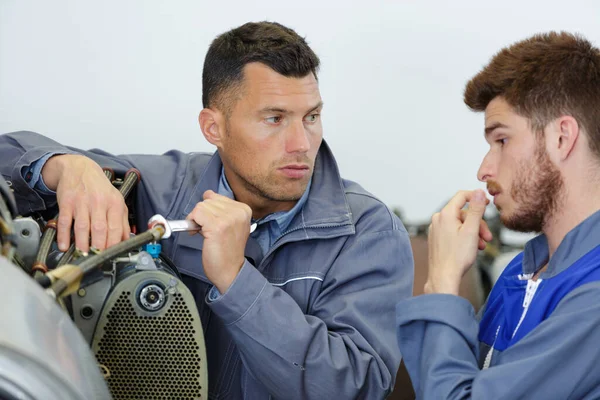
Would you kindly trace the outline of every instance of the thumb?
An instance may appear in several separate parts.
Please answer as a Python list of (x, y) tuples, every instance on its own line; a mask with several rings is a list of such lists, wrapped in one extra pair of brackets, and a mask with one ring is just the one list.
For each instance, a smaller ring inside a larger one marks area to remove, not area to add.
[(487, 204), (487, 200), (482, 190), (477, 190), (472, 193), (472, 195), (470, 199), (466, 217), (462, 228), (471, 232), (478, 233), (480, 228), (481, 221), (483, 217)]
[(213, 198), (217, 196), (217, 192), (216, 194), (213, 190), (208, 189), (210, 190), (206, 190), (203, 194), (203, 200), (205, 200)]

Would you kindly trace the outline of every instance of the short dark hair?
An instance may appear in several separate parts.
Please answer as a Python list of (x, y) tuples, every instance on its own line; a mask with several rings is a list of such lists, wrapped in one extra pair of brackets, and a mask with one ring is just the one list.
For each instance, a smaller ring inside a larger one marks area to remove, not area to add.
[(468, 107), (475, 111), (484, 111), (490, 102), (497, 96), (503, 97), (515, 110), (520, 115), (529, 119), (533, 130), (537, 132), (543, 132), (543, 128), (554, 119), (562, 115), (569, 115), (575, 118), (588, 135), (591, 149), (600, 158), (600, 51), (582, 36), (565, 32), (549, 32), (535, 35), (529, 38), (515, 43), (499, 51), (485, 67), (467, 83), (464, 93), (464, 101)]
[(316, 78), (320, 60), (308, 45), (304, 38), (300, 37), (295, 31), (278, 23), (264, 21), (256, 23), (247, 23), (220, 35), (211, 43), (204, 62), (202, 83), (203, 87), (202, 101), (205, 108), (216, 107), (227, 113), (233, 105), (235, 89), (240, 87), (243, 80), (243, 69), (246, 64), (254, 62), (262, 63), (283, 76), (301, 78), (312, 72)]

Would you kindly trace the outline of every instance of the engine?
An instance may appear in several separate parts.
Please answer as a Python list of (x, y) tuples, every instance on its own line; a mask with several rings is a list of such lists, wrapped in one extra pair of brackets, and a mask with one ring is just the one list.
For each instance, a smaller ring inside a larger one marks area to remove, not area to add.
[[(131, 234), (129, 239), (102, 251), (79, 252), (73, 246), (66, 252), (59, 252), (55, 242), (56, 218), (48, 219), (32, 216), (18, 217), (12, 194), (4, 181), (0, 181), (2, 196), (0, 203), (0, 226), (2, 234), (2, 256), (0, 260), (7, 304), (0, 311), (0, 400), (23, 399), (206, 399), (208, 395), (205, 345), (202, 327), (194, 298), (179, 276), (176, 266), (161, 252), (160, 240), (165, 230), (158, 224), (139, 234)], [(140, 178), (139, 172), (131, 170), (122, 178), (115, 178), (111, 170), (105, 173), (127, 200)]]

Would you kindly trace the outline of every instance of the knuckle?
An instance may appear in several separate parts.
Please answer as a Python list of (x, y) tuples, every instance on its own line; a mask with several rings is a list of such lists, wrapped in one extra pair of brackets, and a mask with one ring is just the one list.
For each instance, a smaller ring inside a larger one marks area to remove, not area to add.
[(89, 224), (87, 221), (83, 220), (77, 220), (74, 225), (74, 229), (80, 231), (89, 229)]
[(82, 204), (87, 204), (92, 201), (89, 195), (79, 192), (73, 197), (72, 202), (74, 208), (76, 208)]
[(118, 191), (117, 193), (113, 193), (109, 198), (110, 203), (114, 205), (123, 206), (125, 205), (125, 202), (123, 197)]
[(247, 220), (247, 210), (244, 209), (246, 208), (241, 208), (237, 210), (235, 214), (237, 219), (245, 221)]
[(98, 191), (96, 191), (92, 193), (91, 196), (95, 201), (106, 201), (107, 199), (107, 197), (104, 192)]
[(443, 207), (445, 208), (441, 210), (439, 214), (438, 219), (446, 219), (448, 216), (449, 212), (447, 207)]
[(57, 223), (58, 227), (63, 228), (68, 228), (70, 225), (72, 221), (72, 219), (66, 216), (59, 215), (59, 217)]
[(107, 227), (105, 222), (103, 221), (97, 221), (92, 224), (92, 231), (95, 232), (105, 232)]
[(113, 224), (108, 224), (108, 228), (109, 232), (114, 233), (120, 232), (121, 228), (122, 230), (122, 225), (118, 223), (111, 223)]
[(77, 197), (77, 194), (71, 191), (68, 191), (60, 196), (60, 204), (61, 208), (63, 208), (67, 207), (72, 208), (73, 204), (74, 204)]

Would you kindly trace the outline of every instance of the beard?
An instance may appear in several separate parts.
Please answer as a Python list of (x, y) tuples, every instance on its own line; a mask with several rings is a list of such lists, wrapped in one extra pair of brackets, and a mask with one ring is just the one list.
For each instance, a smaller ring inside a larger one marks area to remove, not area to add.
[[(248, 162), (248, 156), (244, 147), (239, 145), (235, 142), (230, 142), (228, 148), (227, 154), (220, 153), (223, 162), (227, 165), (229, 169), (235, 176), (237, 181), (241, 183), (247, 191), (264, 200), (276, 202), (291, 202), (298, 201), (304, 193), (312, 176), (315, 160), (311, 160), (306, 154), (288, 157), (271, 163), (266, 170), (258, 167), (258, 163)], [(309, 165), (310, 171), (306, 178), (296, 179), (287, 179), (283, 178), (276, 173), (277, 168), (289, 164), (302, 164)], [(230, 127), (228, 126), (226, 132), (227, 136), (231, 138)]]
[(296, 180), (293, 183), (289, 182), (280, 182), (267, 175), (255, 175), (235, 172), (246, 189), (250, 192), (259, 197), (269, 201), (282, 202), (287, 202), (298, 201), (304, 193), (308, 185), (311, 174), (306, 179)]
[[(558, 210), (561, 206), (563, 201), (564, 182), (559, 170), (551, 161), (542, 144), (537, 143), (535, 154), (531, 161), (521, 160), (514, 171), (520, 171), (510, 189), (510, 193), (516, 208), (510, 213), (503, 213), (500, 207), (500, 221), (509, 229), (520, 232), (541, 232), (545, 224)], [(494, 181), (488, 181), (488, 190), (502, 191), (500, 185)]]

